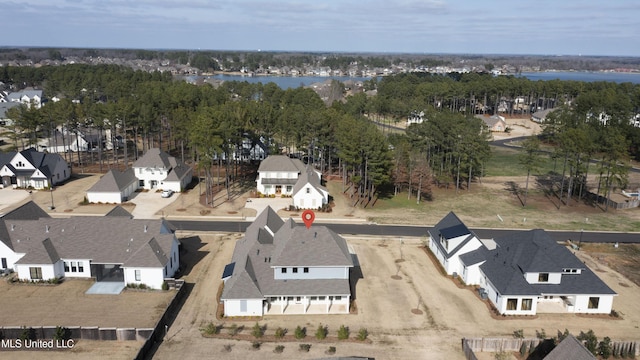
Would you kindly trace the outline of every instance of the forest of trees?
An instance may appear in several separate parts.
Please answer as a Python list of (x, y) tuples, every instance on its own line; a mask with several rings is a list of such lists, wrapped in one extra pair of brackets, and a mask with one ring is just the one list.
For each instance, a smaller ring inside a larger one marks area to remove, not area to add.
[[(127, 164), (149, 148), (158, 147), (193, 160), (210, 185), (214, 169), (226, 165), (227, 186), (231, 180), (233, 163), (221, 163), (222, 153), (227, 160), (244, 138), (272, 140), (275, 151), (308, 156), (324, 173), (342, 175), (345, 192), (352, 195), (353, 205), (372, 203), (380, 193), (393, 194), (403, 191), (419, 200), (431, 198), (431, 186), (469, 190), (474, 180), (483, 175), (484, 164), (490, 155), (489, 138), (486, 127), (473, 115), (496, 112), (501, 104), (506, 104), (505, 113), (527, 115), (536, 110), (555, 107), (544, 127), (543, 140), (556, 149), (553, 155), (564, 165), (559, 198), (584, 197), (588, 171), (600, 173), (598, 191), (603, 192), (624, 184), (626, 171), (624, 160), (640, 153), (640, 130), (629, 123), (640, 107), (640, 86), (630, 84), (592, 83), (560, 81), (534, 82), (524, 78), (473, 74), (432, 75), (428, 74), (404, 74), (368, 80), (367, 87), (377, 90), (377, 95), (371, 96), (361, 92), (328, 105), (310, 88), (282, 89), (273, 83), (225, 82), (216, 88), (208, 84), (198, 86), (175, 80), (167, 73), (134, 71), (126, 67), (111, 65), (78, 65), (27, 67), (0, 67), (0, 80), (16, 90), (31, 86), (43, 88), (46, 99), (61, 98), (58, 102), (50, 101), (39, 110), (23, 106), (12, 109), (8, 115), (15, 120), (13, 140), (16, 149), (33, 144), (57, 127), (73, 132), (89, 127), (101, 133), (110, 128), (112, 136), (120, 135), (137, 146), (107, 151), (99, 147), (94, 159), (101, 169)], [(403, 121), (411, 111), (425, 111), (425, 122), (410, 126), (405, 133), (383, 133), (373, 120), (388, 119)], [(81, 165), (81, 154), (65, 154), (70, 159)], [(602, 160), (596, 165), (589, 166), (591, 157)], [(607, 124), (600, 122), (601, 114), (606, 114)]]

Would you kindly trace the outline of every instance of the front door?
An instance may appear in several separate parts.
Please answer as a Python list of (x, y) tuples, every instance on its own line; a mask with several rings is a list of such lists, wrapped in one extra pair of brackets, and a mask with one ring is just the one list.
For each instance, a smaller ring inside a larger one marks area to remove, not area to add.
[(1, 258), (1, 267), (2, 269), (6, 269), (7, 267), (7, 259), (5, 258)]
[(282, 191), (282, 186), (278, 185), (276, 185), (276, 192), (275, 190), (276, 195), (280, 195)]

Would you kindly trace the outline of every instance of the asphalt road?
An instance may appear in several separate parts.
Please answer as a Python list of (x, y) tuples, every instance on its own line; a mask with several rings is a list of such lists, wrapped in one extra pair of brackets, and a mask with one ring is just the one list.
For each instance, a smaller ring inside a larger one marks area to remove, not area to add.
[[(417, 237), (426, 236), (430, 227), (418, 226), (393, 225), (359, 224), (346, 224), (322, 223), (340, 235), (361, 235), (411, 237)], [(563, 241), (570, 239), (575, 242), (614, 243), (640, 243), (640, 233), (634, 233), (598, 232), (586, 231), (582, 232), (562, 231), (546, 231), (557, 241)], [(251, 223), (243, 221), (198, 221), (173, 220), (169, 221), (179, 230), (197, 231), (210, 232), (244, 232)], [(471, 229), (481, 238), (497, 238), (520, 230), (486, 229)]]

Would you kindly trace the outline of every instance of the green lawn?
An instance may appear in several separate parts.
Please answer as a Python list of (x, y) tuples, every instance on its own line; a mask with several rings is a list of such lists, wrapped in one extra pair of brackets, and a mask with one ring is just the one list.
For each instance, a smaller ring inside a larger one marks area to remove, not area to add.
[[(519, 162), (519, 157), (520, 151), (515, 149), (491, 146), (491, 158), (485, 163), (484, 176), (526, 176), (526, 170)], [(546, 154), (541, 154), (540, 159), (540, 169), (535, 174), (545, 174), (554, 171), (554, 161)], [(562, 171), (562, 162), (557, 162), (555, 171)]]

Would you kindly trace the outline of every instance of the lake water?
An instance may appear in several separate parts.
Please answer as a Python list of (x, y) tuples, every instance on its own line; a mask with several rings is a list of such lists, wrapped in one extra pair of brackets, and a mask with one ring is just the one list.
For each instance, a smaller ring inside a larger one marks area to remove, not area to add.
[[(236, 81), (252, 83), (261, 83), (266, 84), (272, 81), (282, 89), (296, 88), (326, 81), (330, 79), (334, 79), (341, 82), (352, 81), (365, 81), (371, 78), (365, 77), (331, 76), (327, 77), (313, 76), (301, 76), (297, 77), (285, 76), (248, 76), (234, 75), (219, 74), (211, 76), (205, 76), (204, 78), (209, 79), (227, 81)], [(588, 82), (605, 81), (619, 83), (629, 82), (636, 84), (640, 84), (640, 73), (593, 72), (523, 72), (520, 76), (525, 77), (533, 81), (543, 80), (544, 81), (557, 79), (562, 80), (581, 81)], [(197, 77), (191, 76), (186, 79), (192, 81)]]
[(525, 77), (533, 81), (542, 80), (546, 81), (549, 80), (565, 80), (589, 82), (594, 82), (603, 81), (619, 83), (630, 82), (636, 84), (640, 84), (640, 73), (607, 72), (579, 72), (523, 72), (520, 76)]
[(206, 78), (217, 80), (230, 81), (236, 81), (252, 83), (261, 83), (266, 84), (272, 81), (282, 89), (297, 88), (301, 86), (308, 86), (312, 84), (324, 82), (330, 79), (334, 79), (344, 83), (347, 81), (365, 81), (371, 79), (367, 77), (330, 76), (325, 77), (315, 76), (301, 76), (297, 77), (285, 76), (251, 76), (231, 75), (217, 74), (219, 75), (207, 76)]

